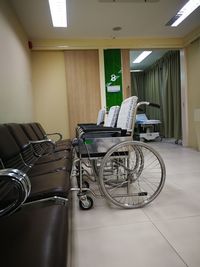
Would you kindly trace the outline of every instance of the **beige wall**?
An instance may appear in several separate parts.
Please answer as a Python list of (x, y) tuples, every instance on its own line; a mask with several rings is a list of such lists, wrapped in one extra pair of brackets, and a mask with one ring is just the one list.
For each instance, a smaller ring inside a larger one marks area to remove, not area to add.
[(60, 132), (64, 138), (69, 138), (68, 115), (67, 97), (66, 90), (65, 67), (64, 58), (64, 53), (61, 51), (40, 51), (42, 52), (32, 51), (32, 82), (33, 86), (34, 108), (34, 119), (42, 124), (47, 132)]
[(194, 119), (194, 110), (198, 108), (200, 108), (200, 37), (199, 39), (195, 41), (187, 47), (186, 52), (187, 52), (186, 56), (187, 62), (187, 68), (188, 90), (188, 110), (189, 132), (189, 140), (188, 144), (189, 146), (194, 148), (198, 148), (197, 142), (197, 138)]
[(28, 42), (24, 33), (11, 9), (10, 9), (6, 0), (1, 0), (0, 3), (0, 123), (11, 122), (26, 122), (32, 120), (32, 100), (31, 77), (31, 69), (30, 52), (27, 45)]

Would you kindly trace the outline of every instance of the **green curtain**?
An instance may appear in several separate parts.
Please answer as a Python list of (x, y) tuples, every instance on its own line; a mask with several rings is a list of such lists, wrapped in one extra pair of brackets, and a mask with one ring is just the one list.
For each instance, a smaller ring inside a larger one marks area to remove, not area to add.
[(161, 108), (157, 109), (152, 107), (147, 107), (145, 111), (148, 117), (152, 119), (160, 119), (162, 122), (161, 129), (161, 133), (164, 137), (171, 138), (181, 139), (181, 98), (180, 75), (180, 55), (179, 51), (171, 51), (166, 53), (163, 57), (152, 66), (143, 73), (132, 73), (132, 92), (136, 94), (139, 98), (139, 101), (145, 100), (151, 102), (160, 104)]
[[(155, 67), (146, 72), (145, 73), (145, 100), (149, 102), (156, 103), (162, 105), (161, 103), (160, 86), (161, 88), (160, 73), (160, 69), (159, 65), (156, 65)], [(146, 106), (146, 113), (148, 117), (154, 119), (158, 119), (162, 120), (161, 111), (161, 109)]]
[(174, 137), (177, 139), (182, 139), (181, 124), (181, 96), (180, 73), (180, 56), (179, 51), (172, 51), (167, 54), (163, 60), (162, 69), (163, 74), (162, 79), (162, 102), (163, 110), (164, 132), (164, 136), (169, 137)]
[(145, 98), (145, 86), (144, 82), (145, 84), (144, 74), (143, 72), (140, 72), (136, 73), (132, 73), (131, 78), (131, 91), (132, 95), (138, 96), (139, 101), (143, 101)]

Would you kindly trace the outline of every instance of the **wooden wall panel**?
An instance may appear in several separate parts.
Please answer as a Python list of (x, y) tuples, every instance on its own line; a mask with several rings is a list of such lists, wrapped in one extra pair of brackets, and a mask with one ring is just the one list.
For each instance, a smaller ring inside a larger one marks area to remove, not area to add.
[(98, 112), (100, 108), (101, 103), (100, 94), (100, 89), (99, 66), (99, 61), (98, 50), (75, 50), (71, 51), (66, 51), (65, 54), (66, 76), (66, 81), (68, 98), (69, 116), (70, 134), (71, 138), (75, 136), (75, 128), (77, 123), (81, 123), (96, 122)]
[(123, 95), (123, 99), (125, 99), (131, 96), (131, 84), (130, 67), (130, 58), (129, 49), (121, 49), (121, 53), (122, 75), (122, 81)]

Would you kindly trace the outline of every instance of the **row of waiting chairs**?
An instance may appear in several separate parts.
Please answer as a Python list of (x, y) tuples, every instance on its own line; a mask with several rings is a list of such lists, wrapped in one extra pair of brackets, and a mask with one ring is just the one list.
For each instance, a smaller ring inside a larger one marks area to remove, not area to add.
[(50, 140), (41, 125), (37, 123), (29, 123), (23, 124), (12, 123), (0, 125), (0, 237), (0, 256), (1, 266), (8, 267), (18, 266), (23, 267), (27, 266), (32, 267), (66, 267), (68, 259), (68, 254), (70, 215), (70, 199), (69, 195), (70, 187), (70, 175), (72, 163), (71, 154), (71, 140), (53, 142)]

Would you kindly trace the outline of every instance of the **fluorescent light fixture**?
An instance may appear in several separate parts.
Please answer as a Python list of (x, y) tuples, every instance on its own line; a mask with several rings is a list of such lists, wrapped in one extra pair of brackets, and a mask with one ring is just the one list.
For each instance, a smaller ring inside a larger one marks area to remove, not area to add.
[(143, 70), (139, 69), (135, 70), (130, 70), (130, 72), (143, 72)]
[(66, 45), (59, 45), (56, 47), (61, 48), (68, 48), (70, 46)]
[(135, 63), (140, 63), (141, 62), (148, 56), (153, 52), (151, 51), (144, 51), (132, 62)]
[(54, 27), (67, 27), (67, 19), (66, 4), (66, 0), (49, 0), (49, 4), (51, 13), (52, 22)]
[(167, 24), (168, 25), (173, 26), (171, 27), (175, 27), (177, 26), (185, 19), (196, 9), (200, 6), (200, 0), (189, 0), (178, 12)]

